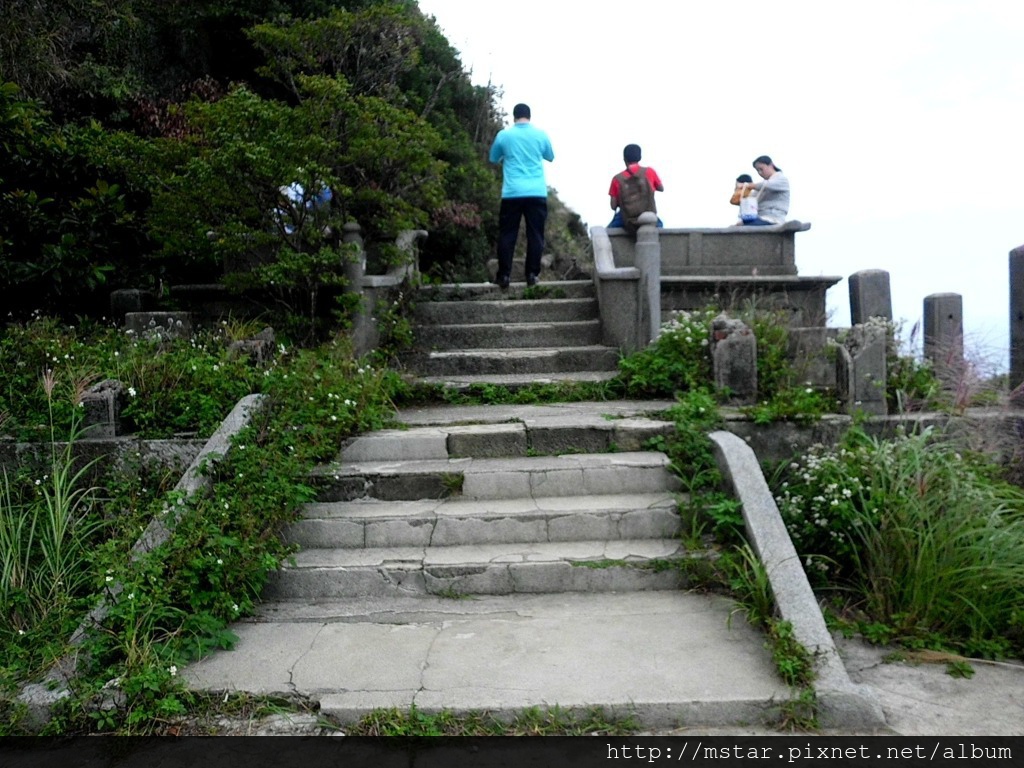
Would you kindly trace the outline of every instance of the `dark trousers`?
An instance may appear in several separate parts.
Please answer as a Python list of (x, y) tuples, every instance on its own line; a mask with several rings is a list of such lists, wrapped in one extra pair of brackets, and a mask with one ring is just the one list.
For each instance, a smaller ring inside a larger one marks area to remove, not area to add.
[(547, 197), (525, 197), (521, 198), (502, 198), (499, 213), (498, 267), (498, 279), (511, 277), (513, 257), (521, 220), (525, 217), (527, 242), (526, 261), (526, 276), (538, 275), (541, 268), (541, 258), (544, 247), (544, 230), (547, 214)]

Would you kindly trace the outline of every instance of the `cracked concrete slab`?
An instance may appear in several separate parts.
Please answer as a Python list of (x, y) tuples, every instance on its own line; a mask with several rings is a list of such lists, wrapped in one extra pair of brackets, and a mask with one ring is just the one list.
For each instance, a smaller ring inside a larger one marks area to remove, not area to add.
[[(192, 689), (267, 692), (290, 690), (320, 700), (322, 713), (352, 720), (377, 707), (418, 707), (426, 711), (479, 709), (499, 713), (541, 704), (577, 707), (600, 705), (641, 708), (658, 723), (741, 721), (767, 715), (790, 694), (775, 672), (760, 632), (731, 616), (731, 601), (720, 597), (668, 590), (636, 593), (507, 595), (461, 600), (398, 600), (339, 603), (315, 616), (315, 607), (279, 606), (264, 621), (236, 624), (239, 641), (234, 651), (219, 651), (182, 672)], [(337, 621), (338, 616), (351, 616), (355, 621)]]

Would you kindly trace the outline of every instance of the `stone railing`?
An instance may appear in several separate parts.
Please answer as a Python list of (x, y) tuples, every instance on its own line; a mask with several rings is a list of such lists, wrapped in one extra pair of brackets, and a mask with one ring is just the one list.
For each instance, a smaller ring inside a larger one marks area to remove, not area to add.
[[(893, 342), (893, 318), (888, 271), (867, 269), (849, 276), (851, 328), (827, 328), (826, 291), (843, 279), (837, 276), (802, 277), (796, 274), (794, 251), (795, 233), (809, 230), (810, 224), (795, 221), (771, 227), (732, 227), (720, 229), (659, 229), (652, 214), (639, 228), (635, 238), (620, 229), (596, 227), (591, 230), (603, 340), (628, 354), (649, 345), (672, 312), (717, 306), (725, 311), (751, 303), (760, 308), (781, 309), (789, 313), (790, 359), (808, 385), (835, 391), (849, 413), (886, 414), (887, 361)], [(944, 388), (953, 389), (966, 374), (963, 352), (962, 298), (956, 293), (940, 293), (924, 298), (924, 357), (931, 362)], [(750, 401), (757, 397), (756, 340), (747, 327), (722, 320), (709, 340), (713, 351), (716, 382), (738, 395), (737, 402)], [(1011, 299), (1011, 341), (1024, 348), (1024, 292)], [(1024, 273), (1024, 247), (1011, 252), (1011, 276)], [(1015, 356), (1010, 352), (1020, 378), (1024, 378), (1024, 352)]]
[(346, 276), (350, 290), (361, 294), (361, 304), (355, 315), (352, 334), (357, 353), (363, 354), (378, 347), (381, 339), (378, 315), (381, 304), (391, 304), (404, 284), (419, 276), (419, 243), (429, 235), (426, 230), (407, 230), (399, 233), (395, 245), (406, 255), (401, 264), (380, 275), (365, 274), (366, 260), (358, 225), (346, 224), (343, 243), (358, 243), (359, 251), (364, 256), (347, 264)]
[(676, 229), (657, 228), (650, 222), (640, 227), (635, 239), (623, 230), (595, 227), (591, 231), (595, 262), (595, 277), (600, 305), (604, 341), (628, 353), (645, 346), (672, 312), (700, 309), (715, 303), (725, 309), (753, 299), (760, 305), (790, 312), (792, 327), (824, 326), (826, 314), (826, 291), (843, 278), (797, 276), (794, 255), (796, 233), (809, 230), (811, 224), (795, 221), (768, 227), (744, 227)]
[[(810, 223), (791, 221), (780, 225), (760, 227), (738, 226), (722, 228), (659, 228), (657, 232), (661, 257), (661, 275), (666, 276), (707, 276), (796, 275), (795, 254), (795, 234), (811, 229)], [(633, 238), (622, 229), (594, 228), (603, 230), (611, 245), (615, 264), (619, 266), (633, 266), (635, 249)]]

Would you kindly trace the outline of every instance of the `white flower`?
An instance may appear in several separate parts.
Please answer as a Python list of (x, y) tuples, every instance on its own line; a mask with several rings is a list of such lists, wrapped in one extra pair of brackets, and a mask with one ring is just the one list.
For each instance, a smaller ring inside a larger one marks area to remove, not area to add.
[(171, 665), (168, 669), (169, 674), (173, 677), (177, 675), (177, 673), (178, 669), (177, 669), (176, 665)]
[(128, 392), (129, 396), (134, 398), (135, 396), (136, 398), (137, 393), (136, 389), (133, 387), (129, 387)]
[(239, 608), (238, 604), (236, 603), (237, 604), (233, 604), (232, 608), (235, 613), (238, 613), (240, 609)]
[(108, 576), (105, 577), (105, 581), (108, 582), (108, 583), (113, 581), (113, 576), (108, 575)]
[(223, 560), (220, 558), (218, 558), (216, 562), (217, 565), (223, 565)]

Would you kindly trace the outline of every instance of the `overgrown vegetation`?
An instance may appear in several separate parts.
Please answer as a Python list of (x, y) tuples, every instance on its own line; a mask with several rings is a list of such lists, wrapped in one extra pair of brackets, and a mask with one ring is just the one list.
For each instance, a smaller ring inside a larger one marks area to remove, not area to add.
[(509, 721), (501, 720), (486, 712), (459, 714), (448, 711), (432, 714), (424, 713), (414, 706), (407, 711), (392, 709), (374, 710), (346, 731), (352, 735), (433, 737), (442, 736), (481, 736), (628, 735), (639, 731), (639, 726), (633, 717), (622, 718), (611, 716), (598, 707), (579, 712), (555, 706), (547, 708), (532, 707), (519, 712)]
[[(406, 257), (391, 244), (400, 229), (428, 228), (419, 266), (432, 280), (480, 281), (495, 238), (498, 176), (485, 161), (487, 146), (501, 123), (494, 86), (474, 87), (447, 40), (413, 2), (360, 0), (244, 0), (203, 6), (116, 0), (97, 16), (94, 2), (15, 3), (0, 30), (0, 69), (17, 81), (0, 83), (0, 301), (9, 313), (0, 336), (0, 437), (34, 443), (36, 455), (0, 477), (0, 734), (19, 733), (24, 721), (13, 694), (66, 653), (66, 640), (88, 610), (105, 599), (108, 613), (84, 643), (80, 675), (49, 732), (147, 733), (213, 703), (187, 692), (176, 674), (181, 665), (214, 648), (232, 646), (230, 622), (251, 612), (267, 576), (291, 553), (277, 534), (314, 493), (305, 480), (311, 467), (332, 457), (342, 438), (390, 424), (395, 402), (519, 403), (626, 398), (670, 398), (675, 432), (650, 444), (668, 455), (686, 490), (687, 537), (717, 545), (722, 555), (705, 572), (736, 594), (750, 620), (765, 625), (780, 674), (801, 693), (788, 714), (794, 725), (813, 725), (812, 661), (775, 614), (768, 580), (743, 538), (739, 504), (724, 494), (707, 433), (721, 427), (730, 393), (714, 389), (709, 332), (720, 307), (676, 314), (651, 346), (622, 360), (618, 377), (604, 383), (474, 387), (463, 393), (408, 385), (384, 364), (411, 335), (404, 302), (381, 311), (385, 350), (357, 359), (345, 333), (353, 299), (339, 296), (354, 249), (341, 243), (345, 224), (360, 224), (373, 270), (394, 266)], [(817, 448), (785, 467), (774, 481), (784, 519), (818, 589), (833, 595), (844, 621), (871, 640), (995, 657), (1024, 654), (1024, 499), (991, 460), (929, 429), (883, 440), (854, 427), (836, 448)], [(206, 464), (210, 489), (188, 498), (170, 492), (181, 470), (129, 456), (116, 467), (80, 458), (83, 392), (108, 377), (128, 392), (121, 419), (139, 437), (210, 436), (241, 396), (260, 393), (264, 404), (227, 454)], [(264, 325), (234, 320), (179, 341), (132, 338), (103, 321), (111, 288), (145, 288), (171, 307), (170, 286), (222, 279), (259, 303), (260, 315), (283, 334), (272, 361), (262, 368), (232, 346)], [(740, 410), (755, 422), (811, 420), (835, 408), (831, 394), (809, 385), (789, 361), (786, 319), (754, 305), (729, 309), (752, 329), (758, 342), (759, 401)], [(366, 734), (629, 733), (635, 725), (596, 711), (581, 715), (556, 709), (527, 711), (510, 724), (479, 717), (379, 711), (358, 726)], [(888, 325), (887, 400), (893, 413), (934, 407), (956, 413), (991, 398), (970, 364), (935, 368), (900, 349), (898, 328)], [(551, 194), (548, 242), (576, 269), (588, 258), (584, 225)], [(175, 533), (168, 542), (136, 557), (131, 548), (152, 519), (168, 521)], [(543, 285), (524, 298), (549, 296)]]
[[(398, 375), (365, 359), (357, 360), (343, 337), (334, 343), (310, 350), (281, 349), (273, 365), (254, 376), (267, 402), (250, 425), (238, 435), (229, 454), (207, 465), (211, 489), (186, 498), (160, 487), (141, 492), (138, 486), (110, 484), (105, 497), (83, 507), (85, 488), (63, 473), (41, 478), (28, 473), (4, 484), (5, 521), (12, 521), (0, 542), (4, 573), (0, 642), (7, 651), (1, 679), (7, 697), (16, 692), (18, 683), (43, 671), (64, 652), (64, 642), (86, 611), (105, 596), (108, 608), (101, 627), (87, 636), (80, 675), (50, 728), (58, 732), (90, 730), (142, 733), (189, 710), (191, 697), (175, 678), (179, 666), (214, 647), (229, 647), (234, 639), (227, 624), (251, 611), (268, 573), (276, 568), (289, 552), (276, 533), (314, 493), (304, 480), (311, 466), (332, 456), (342, 437), (388, 424), (394, 409), (391, 397), (402, 388)], [(54, 534), (41, 538), (27, 529), (35, 520), (39, 532), (56, 500), (65, 504), (64, 519), (75, 521), (76, 545), (55, 553), (46, 542), (65, 541)], [(174, 534), (166, 543), (138, 557), (130, 553), (142, 529), (152, 517), (169, 522)], [(20, 711), (10, 697), (3, 706), (8, 732), (17, 732)], [(203, 362), (209, 350), (186, 342), (168, 346)], [(75, 579), (50, 577), (50, 561), (67, 570), (72, 553)], [(79, 544), (103, 521), (110, 522), (102, 537), (91, 535), (88, 550)], [(48, 614), (31, 613), (45, 596)], [(45, 482), (64, 489), (57, 500)], [(26, 567), (38, 576), (28, 581), (21, 575)], [(70, 452), (55, 471), (71, 466)], [(220, 418), (234, 405), (226, 399)], [(145, 373), (145, 358), (139, 357), (138, 369)], [(103, 700), (115, 706), (96, 707)]]
[(854, 427), (835, 448), (819, 446), (784, 469), (775, 482), (780, 509), (808, 571), (821, 589), (836, 590), (856, 598), (843, 601), (861, 625), (884, 626), (887, 639), (917, 646), (953, 649), (988, 658), (1022, 654), (1024, 643), (1024, 491), (1006, 482), (990, 459), (968, 453), (955, 441), (932, 428), (879, 440)]

